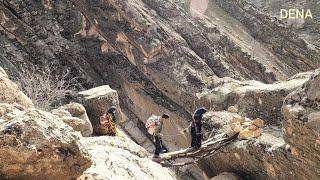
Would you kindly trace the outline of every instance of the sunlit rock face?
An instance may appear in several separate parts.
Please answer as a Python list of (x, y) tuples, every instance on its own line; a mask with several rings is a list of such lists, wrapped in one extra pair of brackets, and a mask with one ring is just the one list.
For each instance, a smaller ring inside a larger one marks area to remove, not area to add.
[(190, 3), (190, 12), (192, 15), (193, 16), (197, 16), (197, 14), (199, 15), (200, 13), (200, 15), (205, 13), (208, 7), (208, 0), (191, 0)]
[(70, 126), (66, 124), (57, 116), (34, 108), (24, 109), (18, 105), (2, 103), (0, 105), (0, 156), (0, 161), (2, 165), (0, 169), (1, 179), (74, 179), (81, 175), (83, 171), (90, 167), (91, 161), (88, 154), (79, 147), (78, 141), (81, 137), (80, 133), (75, 132)]
[[(164, 179), (173, 180), (178, 178), (170, 169), (163, 167), (149, 158), (150, 154), (143, 148), (127, 137), (119, 128), (116, 136), (86, 137), (92, 135), (92, 127), (85, 108), (82, 104), (74, 103), (67, 104), (48, 112), (31, 107), (27, 107), (20, 104), (20, 100), (15, 102), (0, 103), (0, 160), (1, 164), (0, 171), (0, 179), (10, 179), (67, 180), (73, 179), (82, 180), (128, 179)], [(95, 108), (88, 108), (88, 113), (93, 113), (104, 107), (106, 102), (111, 101), (118, 102), (117, 93), (108, 86), (103, 86), (80, 93), (88, 106), (90, 100), (97, 101), (98, 96), (103, 103), (97, 103)], [(0, 67), (0, 78), (4, 77), (9, 78), (4, 70)], [(2, 90), (2, 96), (12, 96), (10, 91)], [(120, 107), (116, 111), (121, 112)]]
[[(0, 4), (0, 64), (7, 72), (18, 80), (21, 75), (21, 71), (32, 64), (40, 67), (48, 62), (52, 62), (62, 70), (69, 69), (87, 89), (101, 85), (109, 84), (111, 88), (117, 90), (119, 95), (119, 103), (125, 115), (124, 124), (120, 124), (135, 141), (151, 151), (153, 150), (152, 139), (145, 131), (144, 123), (151, 114), (169, 113), (173, 120), (164, 126), (164, 134), (176, 134), (178, 129), (186, 127), (191, 119), (192, 112), (200, 103), (197, 94), (207, 92), (221, 85), (221, 78), (231, 78), (239, 81), (256, 80), (265, 83), (272, 83), (279, 80), (284, 80), (299, 72), (312, 70), (319, 66), (318, 21), (307, 22), (305, 27), (312, 27), (312, 31), (308, 32), (302, 29), (294, 29), (272, 17), (270, 11), (262, 11), (263, 3), (268, 1), (258, 1), (262, 6), (255, 6), (248, 1), (220, 0), (206, 1), (186, 0), (182, 1), (172, 0), (112, 0), (98, 1), (70, 0), (54, 1), (8, 0)], [(178, 132), (179, 136), (175, 138), (169, 137), (164, 138), (165, 145), (172, 151), (189, 145), (188, 137)], [(307, 6), (317, 7), (315, 0), (301, 3)], [(273, 111), (270, 107), (270, 114), (279, 115), (278, 111)], [(273, 11), (277, 6), (267, 6)], [(256, 96), (251, 101), (260, 100)], [(193, 10), (198, 12), (195, 17)], [(283, 98), (282, 93), (278, 96)]]
[(82, 176), (77, 179), (80, 180), (94, 180), (117, 179), (159, 179), (173, 180), (177, 179), (176, 175), (169, 169), (163, 167), (157, 163), (151, 160), (147, 151), (140, 146), (135, 143), (127, 137), (121, 137), (99, 136), (101, 137), (82, 138), (80, 142), (83, 148), (87, 150), (91, 156), (93, 162), (92, 166), (85, 171)]
[[(319, 98), (320, 74), (319, 69), (312, 73), (302, 85), (286, 96), (279, 109), (281, 116), (281, 125), (268, 125), (264, 127), (261, 135), (257, 138), (249, 140), (244, 140), (237, 142), (230, 146), (222, 152), (214, 156), (207, 161), (213, 175), (222, 172), (227, 171), (235, 172), (243, 177), (251, 179), (319, 179), (319, 151), (319, 127), (320, 119), (319, 112), (320, 108)], [(233, 114), (225, 112), (211, 112), (206, 115), (210, 125), (219, 130), (228, 127), (226, 124), (235, 118)], [(268, 97), (273, 99), (272, 95)], [(258, 106), (258, 102), (255, 104)]]
[(34, 106), (32, 101), (18, 88), (17, 84), (11, 81), (6, 73), (1, 66), (1, 63), (0, 66), (0, 103), (17, 103), (25, 107), (32, 107)]

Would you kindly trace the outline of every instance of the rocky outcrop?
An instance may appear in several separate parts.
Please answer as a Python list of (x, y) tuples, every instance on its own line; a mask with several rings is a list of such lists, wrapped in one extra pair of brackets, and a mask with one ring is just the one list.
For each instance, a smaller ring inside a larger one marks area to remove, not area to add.
[(80, 180), (94, 180), (117, 179), (166, 179), (170, 180), (173, 179), (177, 179), (176, 175), (170, 170), (166, 168), (161, 167), (158, 163), (154, 162), (149, 158), (150, 154), (144, 149), (126, 137), (121, 137), (101, 136), (99, 137), (83, 138), (80, 142), (82, 145), (89, 153), (93, 162), (92, 166), (84, 172), (82, 176), (77, 179)]
[(52, 111), (52, 113), (58, 115), (63, 121), (69, 125), (75, 129), (73, 130), (80, 131), (83, 137), (84, 135), (85, 137), (90, 136), (93, 134), (93, 128), (91, 123), (89, 119), (85, 108), (82, 104), (76, 103), (71, 103), (60, 107), (57, 109)]
[(278, 19), (280, 18), (280, 9), (296, 8), (300, 10), (304, 10), (305, 11), (310, 10), (312, 14), (313, 18), (309, 18), (291, 19), (287, 18), (282, 20), (285, 24), (290, 26), (292, 30), (293, 30), (299, 34), (300, 38), (304, 39), (311, 42), (319, 47), (320, 43), (319, 38), (320, 38), (318, 34), (320, 30), (316, 28), (319, 26), (319, 21), (320, 13), (319, 9), (317, 5), (318, 2), (313, 0), (309, 1), (300, 0), (292, 1), (288, 1), (266, 0), (246, 0), (245, 2), (248, 4), (254, 5), (258, 10), (262, 10), (266, 13)]
[(222, 172), (224, 173), (221, 173), (218, 175), (210, 179), (211, 180), (240, 180), (243, 178), (241, 178), (237, 175), (233, 173), (226, 172)]
[[(279, 2), (259, 0), (255, 2), (255, 0), (234, 1), (232, 0), (214, 0), (213, 3), (224, 11), (227, 12), (230, 17), (240, 23), (245, 28), (240, 28), (252, 37), (254, 37), (253, 41), (249, 41), (249, 47), (253, 53), (261, 54), (259, 51), (264, 47), (263, 51), (270, 55), (266, 62), (267, 63), (272, 64), (277, 62), (281, 63), (275, 69), (280, 69), (287, 72), (289, 76), (291, 76), (299, 72), (299, 70), (306, 71), (317, 68), (320, 64), (319, 55), (319, 46), (314, 44), (309, 40), (311, 39), (315, 40), (317, 36), (314, 38), (305, 38), (305, 34), (292, 28), (289, 24), (287, 24), (280, 20), (280, 9), (283, 8), (287, 9), (291, 7), (299, 7), (291, 4), (295, 4), (306, 8), (317, 1), (313, 1), (308, 2), (299, 0), (293, 3), (291, 2)], [(268, 4), (273, 4), (272, 11), (277, 13), (267, 13)], [(237, 37), (242, 40), (244, 36), (241, 35)], [(299, 53), (295, 52), (298, 48)], [(314, 33), (306, 33), (310, 35)], [(313, 21), (318, 24), (319, 22)]]
[(11, 179), (72, 179), (99, 180), (119, 178), (122, 179), (177, 179), (176, 175), (169, 169), (163, 167), (149, 158), (150, 154), (144, 149), (131, 140), (123, 134), (116, 137), (107, 136), (93, 137), (83, 137), (64, 122), (64, 118), (72, 118), (67, 111), (63, 112), (63, 109), (73, 109), (74, 104), (70, 104), (53, 111), (54, 115), (50, 113), (35, 109), (25, 109), (21, 105), (0, 104), (0, 160), (1, 164), (0, 173), (0, 178)]
[[(248, 140), (244, 140), (237, 142), (205, 162), (211, 167), (211, 173), (215, 174), (226, 171), (237, 173), (243, 177), (247, 177), (251, 179), (318, 179), (320, 175), (318, 167), (319, 159), (319, 144), (318, 140), (319, 134), (319, 104), (319, 70), (316, 70), (307, 81), (302, 86), (291, 93), (285, 98), (282, 109), (282, 118), (280, 126), (268, 125), (264, 127), (261, 135), (257, 138)], [(228, 112), (211, 112), (206, 114), (206, 118), (209, 118), (209, 122), (206, 128), (216, 128), (217, 132), (229, 128), (228, 123), (238, 116)], [(258, 118), (254, 124), (260, 125)], [(281, 128), (285, 130), (283, 135)]]
[[(77, 131), (81, 132), (82, 136), (87, 137), (91, 136), (93, 131), (92, 130), (92, 126), (87, 125), (89, 124), (88, 123), (79, 118), (75, 117), (62, 117), (61, 120), (65, 123), (72, 127), (75, 131)], [(91, 129), (89, 128), (91, 127)]]
[(33, 107), (33, 103), (32, 102), (24, 93), (20, 91), (17, 85), (9, 79), (5, 71), (0, 67), (0, 102), (3, 103), (17, 103), (25, 107)]
[(4, 69), (1, 67), (0, 68), (0, 76), (3, 77), (8, 78), (8, 76)]
[(90, 118), (93, 128), (94, 132), (97, 133), (99, 132), (100, 122), (100, 117), (107, 112), (109, 107), (113, 106), (117, 107), (117, 114), (116, 112), (117, 117), (116, 118), (118, 123), (119, 123), (123, 120), (122, 113), (120, 109), (118, 96), (117, 91), (116, 91), (112, 89), (107, 85), (103, 86), (102, 86), (90, 89), (85, 91), (79, 92), (78, 101), (82, 103), (87, 110), (89, 118)]
[(253, 119), (258, 118), (264, 119), (268, 125), (281, 125), (283, 117), (281, 112), (281, 108), (284, 100), (287, 95), (294, 90), (302, 86), (302, 84), (306, 82), (310, 76), (311, 72), (304, 73), (298, 74), (290, 78), (286, 81), (282, 81), (271, 84), (265, 84), (258, 81), (246, 81), (242, 82), (228, 78), (223, 78), (218, 81), (214, 81), (211, 85), (215, 88), (207, 92), (199, 93), (198, 96), (200, 99), (200, 104), (205, 105), (205, 106), (217, 111), (224, 110), (228, 110), (236, 109), (236, 112), (245, 117), (248, 117)]
[(297, 168), (300, 167), (299, 173), (299, 177), (307, 179), (318, 179), (320, 176), (320, 169), (319, 164), (320, 158), (319, 154), (320, 150), (320, 128), (319, 130), (320, 122), (320, 68), (311, 76), (310, 80), (297, 90), (291, 93), (286, 97), (282, 111), (284, 115), (284, 121), (283, 125), (284, 131), (284, 138), (286, 142), (290, 145), (291, 149), (291, 153), (298, 161), (295, 165)]
[(0, 118), (0, 160), (1, 164), (0, 173), (2, 178), (17, 179), (70, 179), (77, 178), (80, 174), (92, 164), (86, 152), (79, 148), (78, 140), (80, 139), (81, 135), (77, 133), (69, 126), (62, 121), (56, 116), (46, 112), (35, 109), (29, 109), (23, 110), (18, 108), (13, 105), (5, 104), (0, 104), (0, 108), (2, 112)]
[(225, 133), (230, 137), (231, 137), (238, 133), (238, 139), (252, 139), (261, 136), (263, 127), (264, 127), (264, 121), (261, 119), (257, 118), (253, 120), (249, 119), (250, 118), (243, 117), (235, 113), (225, 112), (227, 111), (212, 112), (212, 111), (205, 114), (202, 121), (203, 123), (203, 135), (204, 139), (209, 139), (212, 135), (212, 133), (217, 134)]
[[(92, 135), (92, 127), (87, 115), (86, 110), (83, 105), (76, 103), (71, 103), (60, 107), (51, 111), (51, 113), (32, 108), (27, 108), (17, 103), (9, 104), (0, 102), (0, 179), (59, 179), (63, 180), (76, 179), (83, 180), (115, 179), (178, 179), (170, 169), (164, 168), (149, 158), (150, 154), (144, 149), (131, 140), (123, 133), (119, 131), (119, 135), (116, 137), (103, 136), (99, 137), (85, 137), (81, 136), (80, 132), (84, 135)], [(112, 90), (111, 96), (109, 91), (89, 91), (90, 97), (97, 102), (95, 111), (105, 109), (106, 102), (113, 102), (113, 105), (118, 105), (118, 99), (116, 91)], [(80, 93), (87, 96), (89, 93)], [(117, 111), (121, 112), (120, 107)], [(1, 77), (6, 74), (2, 73)], [(86, 96), (87, 100), (91, 99)], [(109, 86), (105, 86), (110, 90)]]
[[(1, 43), (4, 50), (0, 57), (0, 61), (9, 73), (19, 77), (19, 71), (32, 63), (40, 65), (52, 60), (62, 69), (67, 68), (80, 77), (80, 82), (89, 87), (104, 84), (110, 84), (114, 89), (118, 90), (124, 111), (134, 124), (138, 124), (150, 115), (147, 107), (152, 107), (151, 111), (171, 111), (179, 121), (179, 126), (184, 126), (183, 119), (189, 118), (197, 100), (195, 93), (203, 91), (210, 80), (219, 77), (232, 77), (238, 79), (254, 79), (268, 83), (287, 78), (296, 72), (309, 70), (319, 65), (319, 59), (317, 55), (317, 47), (311, 48), (306, 45), (300, 48), (299, 44), (313, 44), (301, 40), (286, 26), (273, 22), (273, 19), (259, 14), (250, 14), (250, 10), (244, 11), (241, 3), (230, 1), (205, 1), (203, 14), (195, 16), (190, 11), (192, 3), (188, 1), (174, 2), (169, 0), (99, 1), (92, 7), (92, 2), (67, 0), (56, 2), (44, 2), (6, 0), (1, 5)], [(250, 18), (260, 22), (252, 24)], [(290, 42), (290, 48), (283, 42)], [(259, 11), (250, 5), (254, 12)], [(131, 134), (136, 140), (140, 137)], [(284, 35), (287, 31), (291, 35)], [(259, 39), (255, 39), (258, 32)], [(250, 48), (253, 43), (254, 49)], [(262, 39), (263, 37), (271, 40)]]
[[(268, 4), (265, 0), (243, 1), (221, 0), (205, 1), (201, 11), (193, 13), (193, 4), (197, 4), (197, 0), (174, 1), (170, 0), (107, 0), (103, 1), (65, 0), (57, 1), (5, 0), (0, 3), (0, 64), (10, 74), (18, 80), (26, 66), (40, 66), (52, 61), (60, 70), (69, 69), (87, 89), (108, 83), (112, 88), (118, 91), (120, 104), (125, 115), (122, 126), (133, 139), (151, 152), (154, 148), (144, 129), (144, 122), (152, 114), (168, 113), (174, 121), (167, 124), (164, 133), (170, 135), (187, 126), (193, 110), (200, 104), (196, 94), (206, 93), (220, 85), (210, 82), (221, 82), (221, 77), (231, 77), (241, 81), (253, 79), (265, 83), (272, 83), (279, 80), (283, 80), (299, 72), (313, 69), (319, 66), (319, 45), (317, 40), (319, 36), (318, 21), (308, 22), (313, 28), (312, 32), (306, 32), (305, 27), (298, 31), (270, 16), (267, 12), (261, 13), (261, 7), (252, 4)], [(282, 118), (280, 111), (282, 99), (303, 81), (292, 84), (289, 91), (280, 89), (266, 90), (275, 87), (255, 82), (247, 86), (262, 87), (259, 92), (240, 93), (240, 98), (236, 95), (235, 100), (239, 100), (238, 106), (234, 101), (214, 110), (224, 110), (235, 104), (241, 115), (253, 118), (259, 117), (266, 120), (266, 124), (279, 125)], [(166, 146), (172, 150), (190, 145), (187, 137), (181, 134), (174, 138), (165, 137)], [(295, 2), (315, 8), (317, 0)], [(275, 93), (274, 97), (268, 98), (268, 93)], [(284, 5), (293, 3), (285, 0)], [(270, 98), (277, 102), (269, 102)], [(242, 99), (242, 95), (247, 97)]]
[[(222, 172), (228, 171), (229, 172), (233, 172), (243, 177), (246, 177), (252, 179), (285, 179), (289, 176), (287, 173), (292, 171), (290, 164), (293, 159), (290, 152), (290, 148), (286, 144), (281, 135), (281, 129), (273, 126), (268, 126), (263, 128), (261, 136), (248, 140), (241, 140), (231, 145), (214, 156), (206, 160), (205, 163), (210, 170), (207, 171), (209, 176), (213, 176)], [(227, 121), (232, 120), (232, 116), (229, 115), (222, 112), (216, 112), (212, 118), (213, 122), (220, 122), (217, 120)], [(228, 124), (223, 127), (228, 129)]]

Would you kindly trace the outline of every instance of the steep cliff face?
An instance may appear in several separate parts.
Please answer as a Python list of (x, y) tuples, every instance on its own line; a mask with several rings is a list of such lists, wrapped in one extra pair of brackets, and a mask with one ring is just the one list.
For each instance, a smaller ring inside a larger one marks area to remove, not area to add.
[[(315, 68), (319, 66), (319, 46), (311, 43), (315, 41), (309, 42), (303, 35), (303, 33), (279, 20), (280, 16), (280, 9), (286, 7), (287, 10), (291, 7), (290, 3), (281, 3), (282, 6), (275, 7), (271, 10), (276, 13), (265, 12), (263, 6), (261, 6), (262, 1), (259, 3), (250, 3), (250, 1), (218, 1), (215, 3), (224, 10), (231, 13), (228, 13), (246, 28), (248, 33), (258, 41), (259, 43), (252, 41), (251, 47), (253, 48), (253, 52), (257, 52), (260, 46), (261, 45), (266, 48), (265, 52), (271, 52), (279, 61), (283, 65), (284, 71), (291, 75), (295, 74), (300, 70), (305, 71), (310, 68)], [(302, 7), (306, 8), (313, 2), (308, 2), (308, 3), (300, 1)], [(269, 58), (266, 60), (270, 60), (268, 64), (274, 64), (273, 58)], [(309, 21), (317, 22), (317, 19)], [(295, 50), (299, 49), (299, 53)]]
[(175, 174), (169, 168), (165, 168), (153, 161), (147, 156), (151, 155), (143, 148), (135, 143), (127, 137), (118, 137), (103, 136), (99, 137), (84, 138), (79, 141), (85, 149), (87, 149), (90, 155), (93, 162), (93, 165), (85, 171), (79, 180), (95, 180), (118, 179), (161, 179), (176, 180), (177, 178)]
[(300, 37), (306, 39), (314, 44), (319, 47), (319, 25), (320, 15), (319, 2), (315, 1), (305, 1), (303, 0), (289, 1), (267, 0), (247, 0), (246, 2), (253, 4), (259, 9), (264, 12), (266, 12), (272, 16), (280, 17), (280, 9), (295, 9), (304, 10), (304, 14), (308, 10), (310, 10), (312, 16), (312, 20), (311, 18), (301, 19), (286, 19), (282, 21), (286, 22), (292, 28), (297, 32), (298, 32)]
[[(117, 136), (83, 137), (92, 135), (92, 126), (87, 115), (86, 110), (82, 104), (72, 103), (63, 106), (50, 112), (43, 111), (32, 107), (28, 103), (30, 100), (15, 86), (1, 86), (2, 97), (0, 100), (0, 158), (1, 165), (0, 170), (0, 179), (30, 179), (49, 180), (53, 179), (66, 180), (75, 179), (82, 180), (129, 179), (178, 179), (170, 169), (163, 167), (149, 158), (150, 154), (143, 148), (130, 139), (119, 129)], [(100, 100), (104, 102), (117, 100), (117, 93), (114, 90), (92, 95), (96, 97), (100, 95)], [(0, 77), (6, 77), (5, 82), (9, 82), (14, 85), (8, 78), (5, 72), (0, 66)], [(88, 108), (88, 112), (99, 110), (98, 105), (102, 109), (106, 105), (97, 103), (96, 109)], [(25, 96), (17, 96), (14, 100), (10, 91), (19, 92), (18, 95), (22, 94)], [(121, 112), (120, 107), (117, 111)]]
[[(131, 136), (137, 142), (150, 150), (153, 148), (150, 138), (146, 135), (143, 124), (149, 115), (165, 112), (170, 114), (173, 121), (167, 124), (163, 134), (176, 134), (178, 129), (185, 127), (190, 119), (190, 114), (199, 103), (197, 93), (207, 92), (219, 85), (220, 78), (229, 77), (239, 80), (248, 80), (252, 79), (268, 83), (283, 80), (299, 72), (314, 69), (320, 65), (317, 21), (306, 22), (305, 26), (312, 26), (314, 31), (309, 33), (305, 30), (291, 28), (271, 15), (276, 11), (273, 6), (268, 6), (269, 11), (261, 12), (263, 1), (258, 0), (260, 6), (254, 6), (252, 1), (215, 0), (211, 1), (201, 0), (103, 0), (86, 1), (82, 0), (66, 0), (54, 1), (50, 0), (36, 1), (3, 0), (0, 4), (0, 63), (9, 74), (19, 78), (22, 71), (33, 64), (41, 67), (43, 64), (52, 63), (62, 69), (70, 69), (72, 73), (80, 78), (79, 82), (88, 88), (99, 85), (108, 84), (119, 92), (120, 105), (127, 117), (121, 125)], [(187, 137), (182, 134), (174, 138), (165, 136), (164, 141), (171, 151), (188, 145)], [(306, 6), (312, 6), (316, 1), (303, 2)], [(199, 2), (203, 3), (200, 7), (196, 6)]]
[[(222, 152), (214, 156), (209, 160), (206, 161), (207, 165), (212, 169), (208, 172), (215, 174), (226, 171), (230, 171), (251, 179), (319, 179), (320, 175), (319, 170), (319, 136), (320, 132), (318, 127), (320, 122), (319, 109), (319, 93), (320, 77), (318, 68), (303, 85), (285, 97), (284, 101), (280, 103), (283, 107), (278, 109), (281, 115), (282, 126), (270, 125), (264, 127), (262, 135), (255, 139), (238, 141), (238, 142), (230, 146)], [(220, 130), (227, 127), (228, 122), (233, 120), (230, 113), (222, 112), (213, 112), (206, 115), (209, 121), (216, 123), (215, 127)], [(270, 93), (269, 99), (276, 99)], [(259, 102), (255, 103), (258, 107)]]
[(284, 100), (287, 95), (296, 89), (302, 86), (311, 76), (312, 72), (304, 72), (296, 75), (290, 78), (286, 81), (282, 81), (271, 84), (265, 84), (258, 81), (251, 80), (249, 81), (239, 81), (228, 78), (222, 78), (218, 81), (214, 81), (214, 86), (219, 85), (211, 90), (203, 93), (199, 94), (201, 104), (208, 107), (211, 107), (211, 109), (217, 111), (226, 110), (232, 106), (236, 107), (239, 114), (246, 117), (251, 118), (259, 118), (264, 119), (267, 125), (281, 126), (283, 120), (283, 116), (281, 112), (281, 108)]

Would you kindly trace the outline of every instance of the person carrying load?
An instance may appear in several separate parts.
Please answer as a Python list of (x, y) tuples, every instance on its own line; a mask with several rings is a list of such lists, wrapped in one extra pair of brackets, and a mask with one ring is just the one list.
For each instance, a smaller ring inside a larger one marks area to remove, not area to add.
[(100, 118), (100, 127), (98, 129), (98, 135), (116, 136), (117, 135), (116, 120), (116, 116), (117, 108), (115, 106), (111, 106)]
[(160, 152), (165, 152), (169, 151), (163, 146), (161, 135), (161, 134), (163, 123), (164, 120), (168, 120), (169, 119), (169, 115), (168, 114), (164, 114), (161, 116), (151, 115), (146, 122), (145, 126), (149, 134), (153, 136), (154, 141), (156, 150), (155, 148), (154, 156), (152, 157), (156, 158), (159, 157)]

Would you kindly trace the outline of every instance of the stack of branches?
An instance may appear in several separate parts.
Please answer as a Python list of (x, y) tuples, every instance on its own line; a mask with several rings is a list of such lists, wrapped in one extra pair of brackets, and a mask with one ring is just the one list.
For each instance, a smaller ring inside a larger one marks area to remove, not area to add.
[[(219, 151), (238, 139), (239, 132), (238, 132), (231, 136), (230, 136), (225, 133), (223, 133), (210, 137), (206, 140), (202, 142), (202, 146), (198, 149), (190, 148), (163, 154), (157, 158), (153, 158), (154, 161), (157, 162), (163, 166), (166, 167), (183, 166), (195, 163), (199, 161), (199, 160), (203, 158), (208, 157), (215, 155)], [(187, 162), (179, 163), (174, 163), (174, 160), (178, 159), (182, 159), (180, 158), (192, 158), (192, 160)]]
[[(183, 166), (195, 163), (201, 159), (215, 155), (216, 153), (225, 148), (230, 144), (236, 141), (244, 139), (248, 139), (257, 138), (261, 135), (264, 122), (262, 119), (257, 118), (253, 120), (237, 115), (233, 116), (232, 120), (224, 125), (219, 131), (221, 133), (214, 135), (216, 132), (214, 128), (209, 128), (211, 130), (210, 134), (206, 140), (202, 142), (200, 149), (189, 148), (173, 152), (163, 154), (158, 158), (154, 158), (153, 160), (159, 163), (164, 166), (168, 167), (177, 166)], [(175, 163), (173, 162), (178, 159), (191, 159), (191, 161), (180, 163)], [(208, 126), (207, 122), (203, 125)]]

